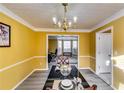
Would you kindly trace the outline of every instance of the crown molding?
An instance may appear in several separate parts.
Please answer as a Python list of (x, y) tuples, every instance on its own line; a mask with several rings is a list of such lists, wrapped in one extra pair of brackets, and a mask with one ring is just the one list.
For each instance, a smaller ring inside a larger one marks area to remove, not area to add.
[(1, 12), (6, 15), (15, 20), (24, 25), (33, 30), (35, 28), (33, 26), (26, 21), (20, 17), (18, 16), (14, 13), (1, 4), (0, 5), (0, 12)]
[(124, 16), (124, 8), (122, 9), (118, 12), (117, 12), (113, 15), (108, 18), (100, 23), (94, 26), (91, 30), (91, 32), (97, 29), (98, 28), (99, 28), (115, 20), (119, 19), (119, 18)]
[(92, 30), (90, 29), (69, 29), (68, 32), (90, 32)]
[[(33, 26), (29, 23), (20, 17), (18, 16), (14, 13), (5, 7), (4, 5), (0, 4), (0, 12), (1, 12), (13, 19), (28, 27), (34, 31), (39, 32), (65, 32), (63, 30), (54, 28), (37, 28)], [(70, 29), (66, 32), (91, 32), (97, 29), (98, 28), (99, 28), (117, 19), (123, 16), (124, 16), (124, 9), (121, 10), (113, 15), (102, 22), (96, 25), (92, 28), (90, 29)]]
[[(60, 29), (52, 28), (38, 28), (34, 27), (29, 23), (20, 17), (18, 16), (14, 13), (5, 7), (4, 5), (0, 4), (0, 12), (1, 12), (13, 19), (24, 25), (28, 27), (34, 31), (39, 32), (64, 32)], [(66, 31), (68, 32), (90, 32), (90, 30), (88, 29), (72, 29), (70, 30)]]
[(35, 28), (34, 31), (39, 32), (64, 32), (60, 29), (52, 28)]
[[(34, 31), (39, 32), (66, 32), (64, 30), (55, 28), (35, 28)], [(67, 32), (90, 32), (92, 30), (90, 29), (71, 29), (67, 30)]]

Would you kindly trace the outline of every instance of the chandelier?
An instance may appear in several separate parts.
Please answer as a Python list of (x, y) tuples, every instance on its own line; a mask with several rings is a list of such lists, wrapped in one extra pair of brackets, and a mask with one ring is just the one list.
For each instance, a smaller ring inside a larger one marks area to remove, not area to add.
[(53, 17), (53, 21), (54, 25), (64, 30), (65, 31), (70, 28), (72, 27), (72, 22), (73, 24), (74, 25), (77, 21), (77, 17), (75, 15), (72, 20), (69, 20), (67, 17), (67, 11), (68, 3), (62, 3), (62, 4), (64, 7), (64, 16), (62, 20), (60, 20), (55, 17)]

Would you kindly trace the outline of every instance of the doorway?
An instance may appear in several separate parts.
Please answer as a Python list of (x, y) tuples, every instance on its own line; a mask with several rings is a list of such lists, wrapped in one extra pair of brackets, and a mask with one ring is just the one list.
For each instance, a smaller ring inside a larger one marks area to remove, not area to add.
[[(61, 55), (70, 57), (69, 58), (69, 64), (72, 65), (76, 65), (74, 66), (78, 67), (78, 58), (79, 60), (78, 56), (78, 52), (79, 54), (78, 49), (79, 49), (78, 46), (79, 42), (78, 37), (79, 39), (78, 35), (48, 35), (47, 38), (47, 48), (48, 46), (47, 50), (48, 58), (48, 63), (47, 61), (49, 69), (52, 65), (56, 65), (56, 58), (60, 56)], [(53, 55), (50, 59), (51, 53), (52, 53), (56, 55), (54, 57)]]
[(106, 29), (96, 33), (96, 71), (97, 75), (101, 77), (104, 81), (110, 85), (112, 85), (113, 77), (113, 64), (111, 59), (112, 55), (112, 49), (113, 51), (112, 44), (112, 29), (110, 28), (108, 28)]

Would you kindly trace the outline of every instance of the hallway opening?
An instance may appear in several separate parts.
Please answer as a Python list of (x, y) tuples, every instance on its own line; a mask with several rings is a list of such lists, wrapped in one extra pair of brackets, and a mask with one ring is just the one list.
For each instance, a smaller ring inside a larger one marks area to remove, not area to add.
[(49, 69), (52, 65), (56, 65), (56, 64), (58, 57), (63, 56), (68, 57), (69, 61), (69, 64), (74, 65), (77, 67), (78, 67), (78, 36), (74, 35), (48, 35), (48, 52), (47, 50), (48, 56), (48, 65)]

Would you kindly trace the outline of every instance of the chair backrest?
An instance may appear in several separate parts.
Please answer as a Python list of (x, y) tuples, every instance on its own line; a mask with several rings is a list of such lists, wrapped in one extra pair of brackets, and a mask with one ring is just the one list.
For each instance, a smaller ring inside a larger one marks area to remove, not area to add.
[(55, 55), (57, 55), (58, 49), (55, 49)]
[(95, 85), (92, 85), (93, 90), (96, 90), (97, 89), (97, 85), (93, 84)]
[(93, 84), (91, 87), (85, 88), (85, 90), (97, 90), (97, 85)]
[(60, 64), (69, 64), (69, 58), (65, 56), (59, 56), (57, 60), (57, 63)]

